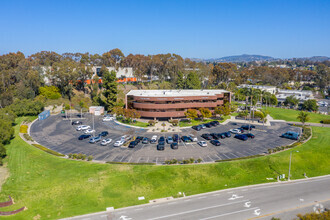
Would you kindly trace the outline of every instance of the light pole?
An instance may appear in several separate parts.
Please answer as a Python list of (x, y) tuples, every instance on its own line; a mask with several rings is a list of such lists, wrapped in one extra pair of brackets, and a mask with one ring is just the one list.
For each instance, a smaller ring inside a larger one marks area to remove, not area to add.
[(93, 138), (95, 135), (94, 132), (95, 134), (94, 125), (94, 114), (92, 114), (92, 118), (93, 126)]
[[(290, 175), (291, 171), (291, 166), (292, 152), (294, 151), (291, 151), (290, 154), (290, 158), (289, 167), (288, 180), (289, 181), (290, 181), (290, 177), (291, 173)], [(300, 151), (295, 151), (298, 152)]]

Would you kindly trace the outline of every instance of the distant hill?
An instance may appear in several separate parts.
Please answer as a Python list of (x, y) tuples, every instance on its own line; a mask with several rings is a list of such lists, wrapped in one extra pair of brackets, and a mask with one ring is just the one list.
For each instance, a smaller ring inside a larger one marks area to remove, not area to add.
[(252, 55), (244, 54), (242, 55), (228, 56), (220, 58), (210, 59), (204, 60), (207, 62), (244, 62), (261, 61), (266, 61), (275, 60), (275, 58), (269, 56), (257, 55)]

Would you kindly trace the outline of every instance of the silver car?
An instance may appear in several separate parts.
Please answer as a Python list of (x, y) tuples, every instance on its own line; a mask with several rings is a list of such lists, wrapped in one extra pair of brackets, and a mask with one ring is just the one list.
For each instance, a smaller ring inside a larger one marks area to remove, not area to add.
[(101, 145), (104, 146), (105, 146), (111, 143), (112, 139), (111, 138), (107, 138), (107, 139), (102, 140)]

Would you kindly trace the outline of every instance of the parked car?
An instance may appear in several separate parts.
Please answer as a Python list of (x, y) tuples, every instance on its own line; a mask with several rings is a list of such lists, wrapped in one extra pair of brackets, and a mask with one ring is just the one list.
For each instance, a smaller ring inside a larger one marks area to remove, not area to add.
[(216, 146), (220, 146), (221, 144), (219, 140), (211, 140), (210, 143)]
[(219, 133), (217, 134), (218, 138), (219, 138), (223, 139), (227, 137), (226, 136), (224, 133)]
[(178, 149), (178, 143), (176, 142), (174, 142), (171, 144), (171, 148), (174, 149)]
[(220, 121), (212, 121), (212, 123), (215, 123), (217, 125), (221, 124), (218, 122)]
[(286, 138), (294, 140), (298, 140), (300, 136), (300, 134), (298, 132), (288, 131), (287, 132), (281, 135), (280, 137)]
[(191, 127), (197, 131), (200, 131), (202, 128), (202, 126), (198, 125), (194, 126)]
[(98, 136), (104, 137), (108, 135), (109, 133), (106, 131), (102, 131)]
[(209, 123), (203, 124), (206, 126), (204, 127), (210, 128), (213, 126)]
[(102, 120), (103, 122), (110, 121), (114, 120), (116, 118), (108, 116), (106, 118), (105, 116)]
[(80, 121), (72, 121), (72, 125), (82, 125), (82, 122)]
[(82, 134), (84, 135), (80, 135), (78, 138), (78, 140), (83, 140), (91, 137), (91, 135), (87, 134)]
[(101, 141), (101, 145), (104, 146), (105, 146), (111, 143), (112, 141), (112, 139), (110, 138), (106, 138), (108, 139), (104, 139)]
[(207, 133), (203, 134), (200, 136), (207, 140), (211, 140), (212, 138), (212, 136), (210, 134)]
[(141, 136), (139, 136), (135, 139), (138, 140), (139, 140), (139, 142), (143, 140), (143, 137)]
[(167, 141), (168, 144), (172, 144), (174, 142), (172, 137), (170, 136), (168, 136), (166, 141)]
[(91, 134), (95, 132), (95, 130), (89, 129), (88, 129), (83, 132), (86, 134)]
[(200, 125), (202, 129), (205, 129), (206, 128), (205, 124), (202, 124)]
[(139, 144), (138, 143), (135, 139), (135, 141), (132, 141), (130, 142), (128, 147), (131, 148), (135, 148), (135, 146)]
[(165, 142), (165, 137), (163, 136), (161, 136), (158, 141), (158, 143), (163, 142)]
[(213, 121), (208, 124), (210, 124), (215, 127), (218, 125), (215, 121)]
[(245, 130), (251, 130), (255, 128), (255, 126), (253, 125), (242, 125), (241, 128)]
[(101, 137), (99, 136), (94, 137), (90, 138), (89, 143), (93, 144), (97, 142), (101, 141)]
[(212, 133), (209, 135), (211, 135), (213, 139), (218, 140), (219, 138), (217, 134), (216, 133)]
[(143, 144), (148, 144), (149, 143), (149, 139), (146, 137), (144, 137), (142, 141)]
[(91, 127), (87, 125), (80, 125), (76, 127), (76, 130), (79, 131), (90, 129)]
[(131, 136), (127, 135), (123, 135), (123, 137), (122, 135), (120, 140), (124, 143), (125, 143), (131, 140), (133, 138)]
[(173, 140), (174, 142), (178, 142), (179, 143), (180, 142), (180, 138), (178, 134), (174, 134), (173, 136)]
[(224, 132), (224, 135), (227, 137), (231, 137), (231, 133), (229, 132)]
[(243, 128), (239, 127), (240, 128), (236, 128), (240, 131), (242, 132), (240, 133), (244, 133), (245, 130)]
[(199, 145), (202, 147), (207, 147), (207, 142), (205, 141), (199, 141), (198, 144)]
[(244, 135), (248, 136), (247, 137), (252, 139), (255, 138), (255, 135), (251, 133), (248, 133)]
[(242, 132), (238, 129), (230, 129), (230, 132), (234, 134), (239, 134)]
[(181, 138), (183, 142), (191, 142), (191, 139), (187, 136), (182, 136)]
[(124, 143), (124, 141), (120, 140), (119, 140), (115, 142), (114, 145), (115, 147), (119, 147), (123, 145)]
[(156, 135), (152, 136), (152, 137), (150, 141), (151, 144), (152, 142), (152, 144), (157, 142), (157, 136)]
[(192, 134), (189, 134), (188, 136), (191, 140), (193, 142), (197, 142), (198, 141), (197, 137)]
[(234, 137), (241, 140), (245, 141), (249, 138), (244, 134), (236, 134)]
[(158, 142), (157, 149), (158, 150), (163, 151), (165, 148), (164, 142), (160, 142), (159, 144)]

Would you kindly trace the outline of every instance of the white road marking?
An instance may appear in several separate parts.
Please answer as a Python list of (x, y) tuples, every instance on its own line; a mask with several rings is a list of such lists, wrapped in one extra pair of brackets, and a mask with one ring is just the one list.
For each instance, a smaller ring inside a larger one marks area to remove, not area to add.
[(173, 214), (162, 216), (157, 217), (149, 219), (149, 220), (153, 220), (166, 218), (180, 215), (196, 212), (209, 209), (225, 206), (228, 206), (229, 205), (245, 202), (249, 200), (243, 200), (241, 201), (233, 202), (219, 205), (213, 206), (197, 209), (196, 209), (189, 211), (182, 212), (174, 214)]
[(132, 155), (128, 161), (128, 163), (131, 161), (132, 157)]
[(259, 216), (260, 214), (260, 209), (255, 209), (254, 212), (255, 215)]
[(199, 220), (206, 220), (220, 217), (224, 216), (238, 213), (251, 210), (256, 208), (251, 208), (249, 209), (245, 209), (233, 212), (227, 213), (226, 213), (219, 215), (209, 217), (201, 219)]
[(235, 194), (233, 194), (231, 198), (227, 199), (229, 200), (233, 200), (241, 198), (243, 198), (243, 196), (239, 196)]
[(245, 203), (244, 206), (245, 207), (249, 208), (251, 206), (251, 202), (249, 201)]

